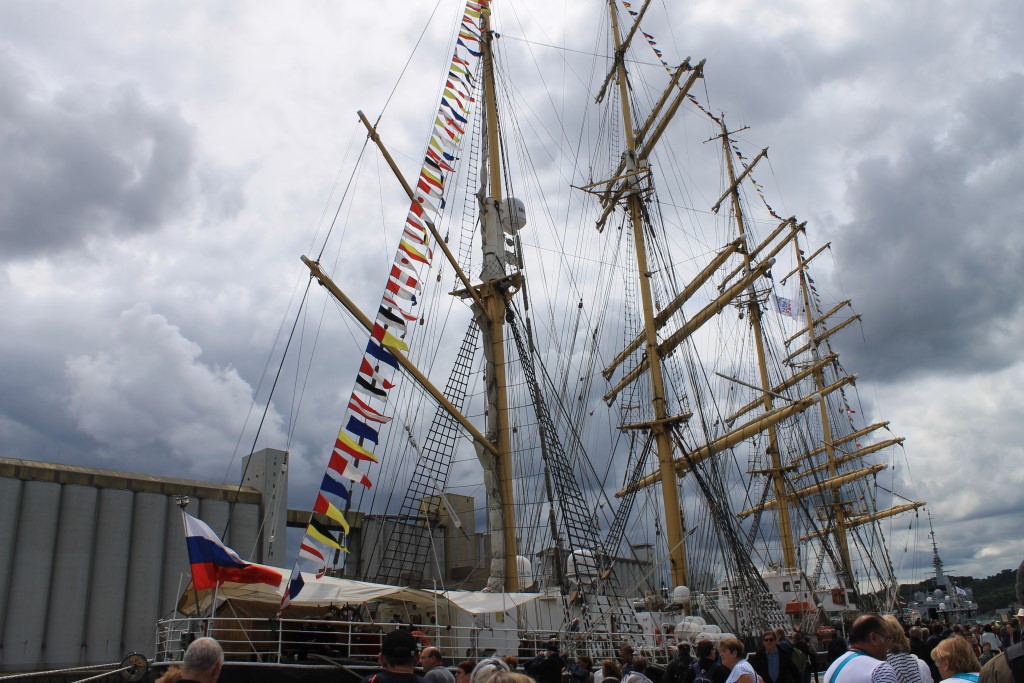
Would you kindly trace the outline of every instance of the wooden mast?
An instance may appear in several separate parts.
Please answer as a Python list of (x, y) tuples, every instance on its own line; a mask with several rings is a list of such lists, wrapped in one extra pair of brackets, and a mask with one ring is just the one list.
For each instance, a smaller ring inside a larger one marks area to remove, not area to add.
[[(790, 498), (783, 470), (776, 426), (772, 424), (768, 429), (770, 467), (768, 472), (773, 488), (777, 505), (784, 569), (791, 570), (798, 568), (795, 542), (790, 519)], [(768, 374), (760, 307), (753, 283), (748, 287), (748, 317), (752, 328), (759, 369), (763, 404), (766, 414), (774, 409), (772, 386)], [(723, 115), (720, 122), (723, 150), (731, 187), (730, 192), (733, 210), (740, 238), (747, 238), (745, 224), (739, 200), (738, 182), (733, 163), (728, 133)], [(744, 252), (744, 270), (750, 272), (753, 267), (748, 252)]]
[(614, 0), (609, 0), (611, 30), (615, 45), (615, 75), (619, 89), (622, 118), (626, 142), (625, 156), (626, 173), (633, 175), (625, 182), (630, 185), (626, 198), (633, 234), (639, 277), (644, 323), (644, 339), (651, 380), (651, 396), (655, 414), (651, 427), (656, 445), (664, 509), (670, 573), (673, 586), (685, 586), (689, 582), (684, 541), (680, 498), (675, 473), (670, 423), (658, 348), (657, 332), (643, 226), (641, 197), (637, 183), (638, 162), (635, 133), (631, 115), (628, 83), (624, 57), (625, 50), (620, 32)]
[[(482, 321), (485, 341), (490, 347), (496, 393), (496, 415), (490, 416), (497, 447), (496, 462), (501, 501), (504, 544), (504, 590), (509, 593), (518, 590), (517, 543), (513, 499), (513, 476), (511, 434), (509, 422), (504, 335), (506, 308), (506, 293), (512, 283), (504, 274), (504, 264), (495, 278), (489, 275), (485, 265), (482, 282), (476, 289), (483, 302), (486, 320)], [(490, 12), (486, 7), (481, 13), (481, 33), (483, 41), (483, 82), (488, 164), (488, 197), (482, 201), (490, 206), (481, 209), (492, 211), (492, 220), (498, 221), (498, 209), (502, 201), (500, 143), (499, 139), (494, 66), (492, 43), (494, 35), (490, 27)]]
[[(834, 523), (834, 536), (837, 542), (840, 556), (842, 580), (846, 588), (854, 588), (852, 563), (847, 536), (846, 512), (840, 489), (832, 489), (832, 508)], [(796, 255), (803, 305), (807, 322), (806, 331), (810, 353), (814, 361), (819, 359), (818, 346), (815, 336), (815, 323), (806, 274), (804, 256), (798, 240), (794, 240), (794, 248)], [(819, 407), (820, 418), (826, 458), (828, 477), (835, 477), (838, 473), (831, 424), (824, 400)], [(819, 366), (812, 373), (816, 387), (820, 390), (824, 383), (823, 369)]]

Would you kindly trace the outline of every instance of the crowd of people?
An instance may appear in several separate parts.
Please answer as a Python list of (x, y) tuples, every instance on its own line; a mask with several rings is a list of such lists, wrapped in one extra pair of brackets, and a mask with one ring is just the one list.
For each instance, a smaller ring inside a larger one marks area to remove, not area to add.
[[(849, 642), (830, 629), (819, 631), (817, 646), (802, 632), (789, 633), (781, 628), (764, 632), (759, 646), (749, 653), (744, 643), (730, 636), (718, 641), (702, 640), (694, 647), (682, 642), (664, 671), (650, 672), (647, 660), (626, 643), (620, 645), (617, 658), (595, 663), (586, 655), (569, 660), (561, 652), (557, 641), (549, 641), (543, 653), (522, 662), (516, 656), (492, 656), (479, 661), (463, 660), (449, 670), (438, 647), (419, 648), (420, 643), (410, 630), (400, 628), (383, 635), (379, 658), (381, 670), (365, 677), (361, 683), (811, 683), (874, 683), (1024, 683), (1024, 608), (1020, 609), (1013, 623), (971, 626), (914, 623), (906, 625), (895, 617), (867, 614), (856, 619), (847, 634)], [(223, 651), (213, 638), (199, 638), (188, 647), (181, 665), (160, 678), (160, 683), (179, 681), (216, 682), (223, 662)]]

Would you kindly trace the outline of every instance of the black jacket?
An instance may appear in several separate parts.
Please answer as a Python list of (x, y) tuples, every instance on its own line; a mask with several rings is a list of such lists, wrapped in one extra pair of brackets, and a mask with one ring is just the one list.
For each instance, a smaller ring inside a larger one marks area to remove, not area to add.
[(557, 653), (549, 655), (541, 655), (527, 662), (524, 667), (528, 675), (540, 683), (561, 683), (561, 677), (562, 671), (566, 664), (561, 655)]
[(774, 679), (770, 678), (768, 667), (768, 659), (767, 654), (764, 649), (760, 649), (751, 657), (750, 662), (755, 671), (764, 679), (765, 683), (800, 683), (800, 676), (792, 664), (791, 657), (791, 651), (788, 652), (782, 648), (777, 648), (779, 659), (779, 668), (778, 677)]

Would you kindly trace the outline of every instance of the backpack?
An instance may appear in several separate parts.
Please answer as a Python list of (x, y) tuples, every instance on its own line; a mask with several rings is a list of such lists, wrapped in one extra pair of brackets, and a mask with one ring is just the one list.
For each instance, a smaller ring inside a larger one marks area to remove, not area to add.
[(1004, 656), (1016, 683), (1024, 683), (1024, 644), (1018, 643), (1006, 649)]
[(716, 662), (706, 669), (702, 669), (699, 660), (693, 663), (692, 669), (694, 674), (693, 683), (712, 683), (712, 674), (717, 668), (720, 665)]
[(807, 671), (808, 665), (809, 664), (807, 654), (802, 650), (800, 648), (794, 647), (791, 654), (791, 661), (795, 669), (802, 674)]
[(665, 674), (662, 678), (662, 683), (693, 683), (693, 675), (691, 666), (689, 661), (679, 657), (670, 661), (665, 670)]

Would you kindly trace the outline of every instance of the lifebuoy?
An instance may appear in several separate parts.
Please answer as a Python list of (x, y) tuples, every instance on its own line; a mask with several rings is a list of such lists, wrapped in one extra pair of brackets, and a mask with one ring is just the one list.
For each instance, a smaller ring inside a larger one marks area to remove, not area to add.
[(420, 643), (421, 649), (430, 646), (430, 641), (428, 637), (425, 632), (419, 631), (412, 631), (411, 633), (414, 637)]

